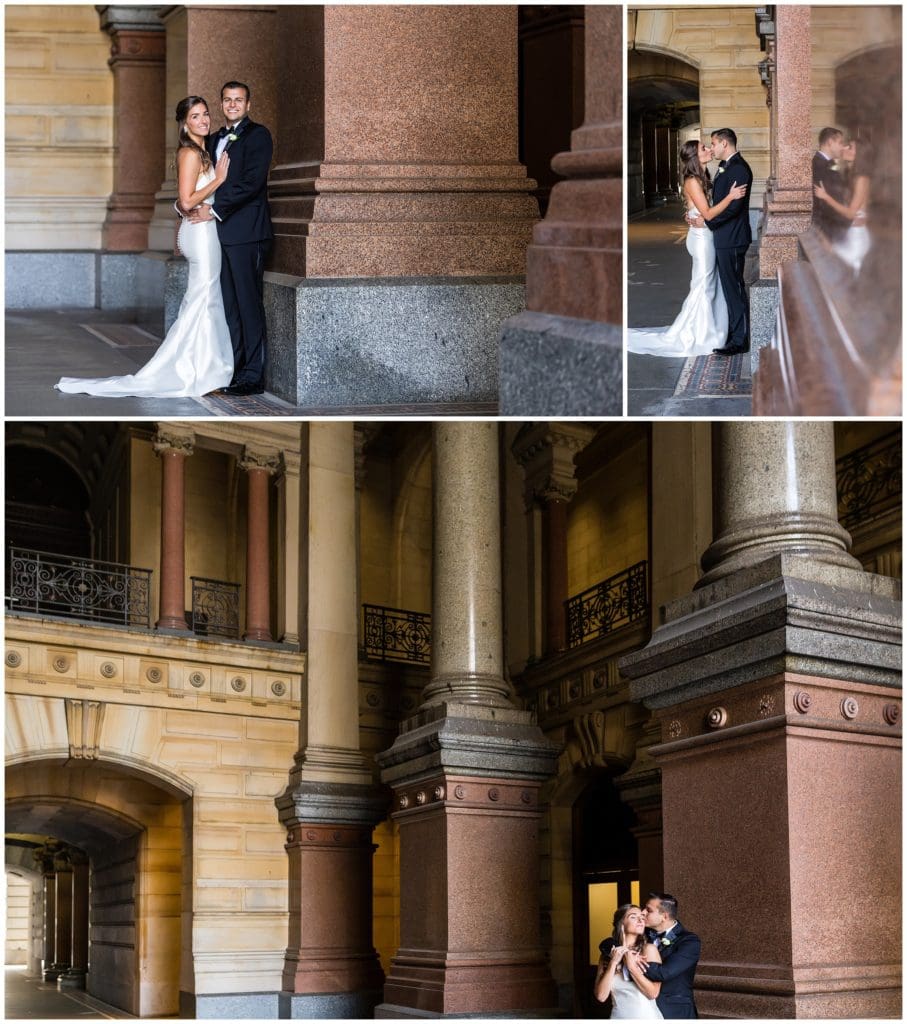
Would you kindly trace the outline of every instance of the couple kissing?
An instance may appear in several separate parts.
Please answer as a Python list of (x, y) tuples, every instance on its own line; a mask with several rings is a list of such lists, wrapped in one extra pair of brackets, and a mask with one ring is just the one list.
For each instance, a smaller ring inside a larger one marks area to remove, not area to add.
[(644, 908), (631, 904), (620, 906), (615, 913), (613, 935), (600, 944), (601, 954), (594, 984), (594, 996), (599, 1001), (612, 1000), (611, 1019), (685, 1019), (698, 1017), (693, 995), (693, 982), (701, 948), (700, 937), (685, 929), (677, 919), (677, 899), (668, 893), (651, 892)]

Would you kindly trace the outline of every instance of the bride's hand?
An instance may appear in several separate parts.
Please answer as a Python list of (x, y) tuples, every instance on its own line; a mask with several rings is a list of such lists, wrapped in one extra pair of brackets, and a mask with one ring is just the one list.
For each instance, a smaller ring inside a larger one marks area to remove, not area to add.
[(613, 946), (611, 953), (611, 961), (618, 961), (624, 957), (628, 950), (628, 947), (624, 946)]
[(814, 185), (814, 192), (817, 197), (824, 200), (829, 198), (827, 192), (821, 184), (816, 184), (818, 185)]
[(730, 190), (729, 194), (733, 200), (741, 199), (745, 197), (747, 189), (747, 185), (737, 185), (735, 181)]
[(228, 153), (224, 152), (217, 162), (215, 169), (215, 178), (219, 183), (223, 183), (227, 176), (229, 170), (230, 160)]

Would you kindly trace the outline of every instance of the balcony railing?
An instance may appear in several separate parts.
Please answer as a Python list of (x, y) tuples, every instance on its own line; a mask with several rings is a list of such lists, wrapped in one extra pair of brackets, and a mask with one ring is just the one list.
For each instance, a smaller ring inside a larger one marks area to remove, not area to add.
[(150, 590), (151, 570), (116, 563), (85, 559), (10, 547), (6, 603), (10, 611), (29, 612), (150, 629)]
[(900, 506), (902, 491), (902, 441), (900, 431), (896, 431), (837, 459), (838, 510), (840, 523), (849, 530), (883, 513)]
[(634, 622), (645, 618), (648, 613), (647, 562), (642, 561), (565, 601), (568, 645), (572, 648)]
[(240, 635), (239, 606), (240, 584), (193, 576), (192, 581), (191, 631), (197, 635), (238, 639)]
[(401, 661), (420, 664), (429, 664), (431, 659), (431, 618), (429, 614), (406, 610), (365, 604), (363, 608), (364, 618), (364, 643), (366, 657), (386, 661)]

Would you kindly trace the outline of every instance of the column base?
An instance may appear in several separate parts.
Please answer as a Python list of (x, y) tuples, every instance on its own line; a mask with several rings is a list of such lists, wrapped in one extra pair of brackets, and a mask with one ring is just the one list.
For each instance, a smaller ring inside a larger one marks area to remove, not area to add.
[(761, 279), (754, 282), (749, 288), (750, 330), (751, 347), (750, 352), (751, 371), (754, 375), (759, 368), (760, 351), (770, 345), (774, 336), (779, 295), (777, 280), (767, 280)]
[(536, 416), (618, 416), (622, 414), (623, 392), (623, 338), (620, 326), (525, 310), (502, 324), (500, 343), (500, 414), (505, 415)]
[(273, 639), (269, 631), (266, 630), (256, 629), (243, 634), (243, 640), (246, 641), (272, 643)]
[(380, 986), (374, 989), (356, 992), (306, 994), (283, 992), (279, 993), (279, 1015), (281, 1019), (371, 1019), (375, 1014), (375, 1009), (382, 997), (382, 990)]
[(68, 965), (53, 965), (43, 970), (43, 980), (46, 982), (56, 982), (63, 973), (68, 969)]
[(59, 976), (57, 983), (60, 990), (84, 990), (86, 986), (86, 976), (87, 972), (83, 970), (70, 969)]
[(500, 323), (524, 307), (524, 287), (522, 277), (448, 278), (301, 279), (268, 272), (265, 283), (265, 303), (269, 328), (269, 354), (265, 380), (268, 390), (297, 406), (334, 406), (496, 401), (498, 392), (498, 334)]
[(180, 1016), (184, 1018), (205, 1019), (276, 1019), (280, 1016), (279, 1009), (279, 994), (275, 992), (263, 992), (212, 994), (196, 994), (180, 991)]

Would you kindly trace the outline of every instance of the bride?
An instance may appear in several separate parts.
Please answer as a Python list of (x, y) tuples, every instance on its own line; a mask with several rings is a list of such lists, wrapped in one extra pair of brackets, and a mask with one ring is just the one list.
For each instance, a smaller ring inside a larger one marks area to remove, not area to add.
[(639, 961), (639, 954), (648, 962), (661, 963), (661, 957), (654, 943), (645, 940), (645, 917), (640, 907), (628, 903), (618, 908), (614, 916), (613, 946), (606, 961), (604, 953), (600, 959), (594, 985), (594, 996), (601, 1003), (611, 995), (612, 999), (611, 1019), (664, 1019), (655, 1001), (661, 989), (660, 983), (648, 980)]
[(680, 153), (685, 203), (685, 216), (689, 225), (686, 241), (687, 250), (692, 258), (692, 278), (689, 292), (674, 323), (668, 327), (627, 330), (627, 351), (636, 353), (675, 357), (691, 357), (711, 354), (713, 349), (726, 344), (728, 325), (727, 307), (717, 273), (714, 243), (710, 231), (703, 223), (721, 214), (732, 201), (746, 196), (746, 186), (734, 183), (727, 196), (714, 206), (710, 206), (711, 180), (706, 164), (712, 159), (711, 148), (696, 139), (683, 143)]
[[(189, 264), (188, 283), (177, 317), (154, 356), (136, 374), (104, 378), (62, 378), (56, 386), (59, 391), (109, 397), (196, 397), (229, 385), (233, 369), (233, 352), (220, 289), (221, 250), (214, 219), (194, 224), (183, 218), (176, 242)], [(188, 96), (176, 106), (176, 119), (180, 126), (177, 159), (179, 202), (183, 209), (189, 209), (203, 202), (211, 204), (216, 190), (225, 179), (229, 168), (229, 156), (225, 151), (214, 170), (204, 142), (210, 130), (210, 117), (206, 102), (199, 96)]]

